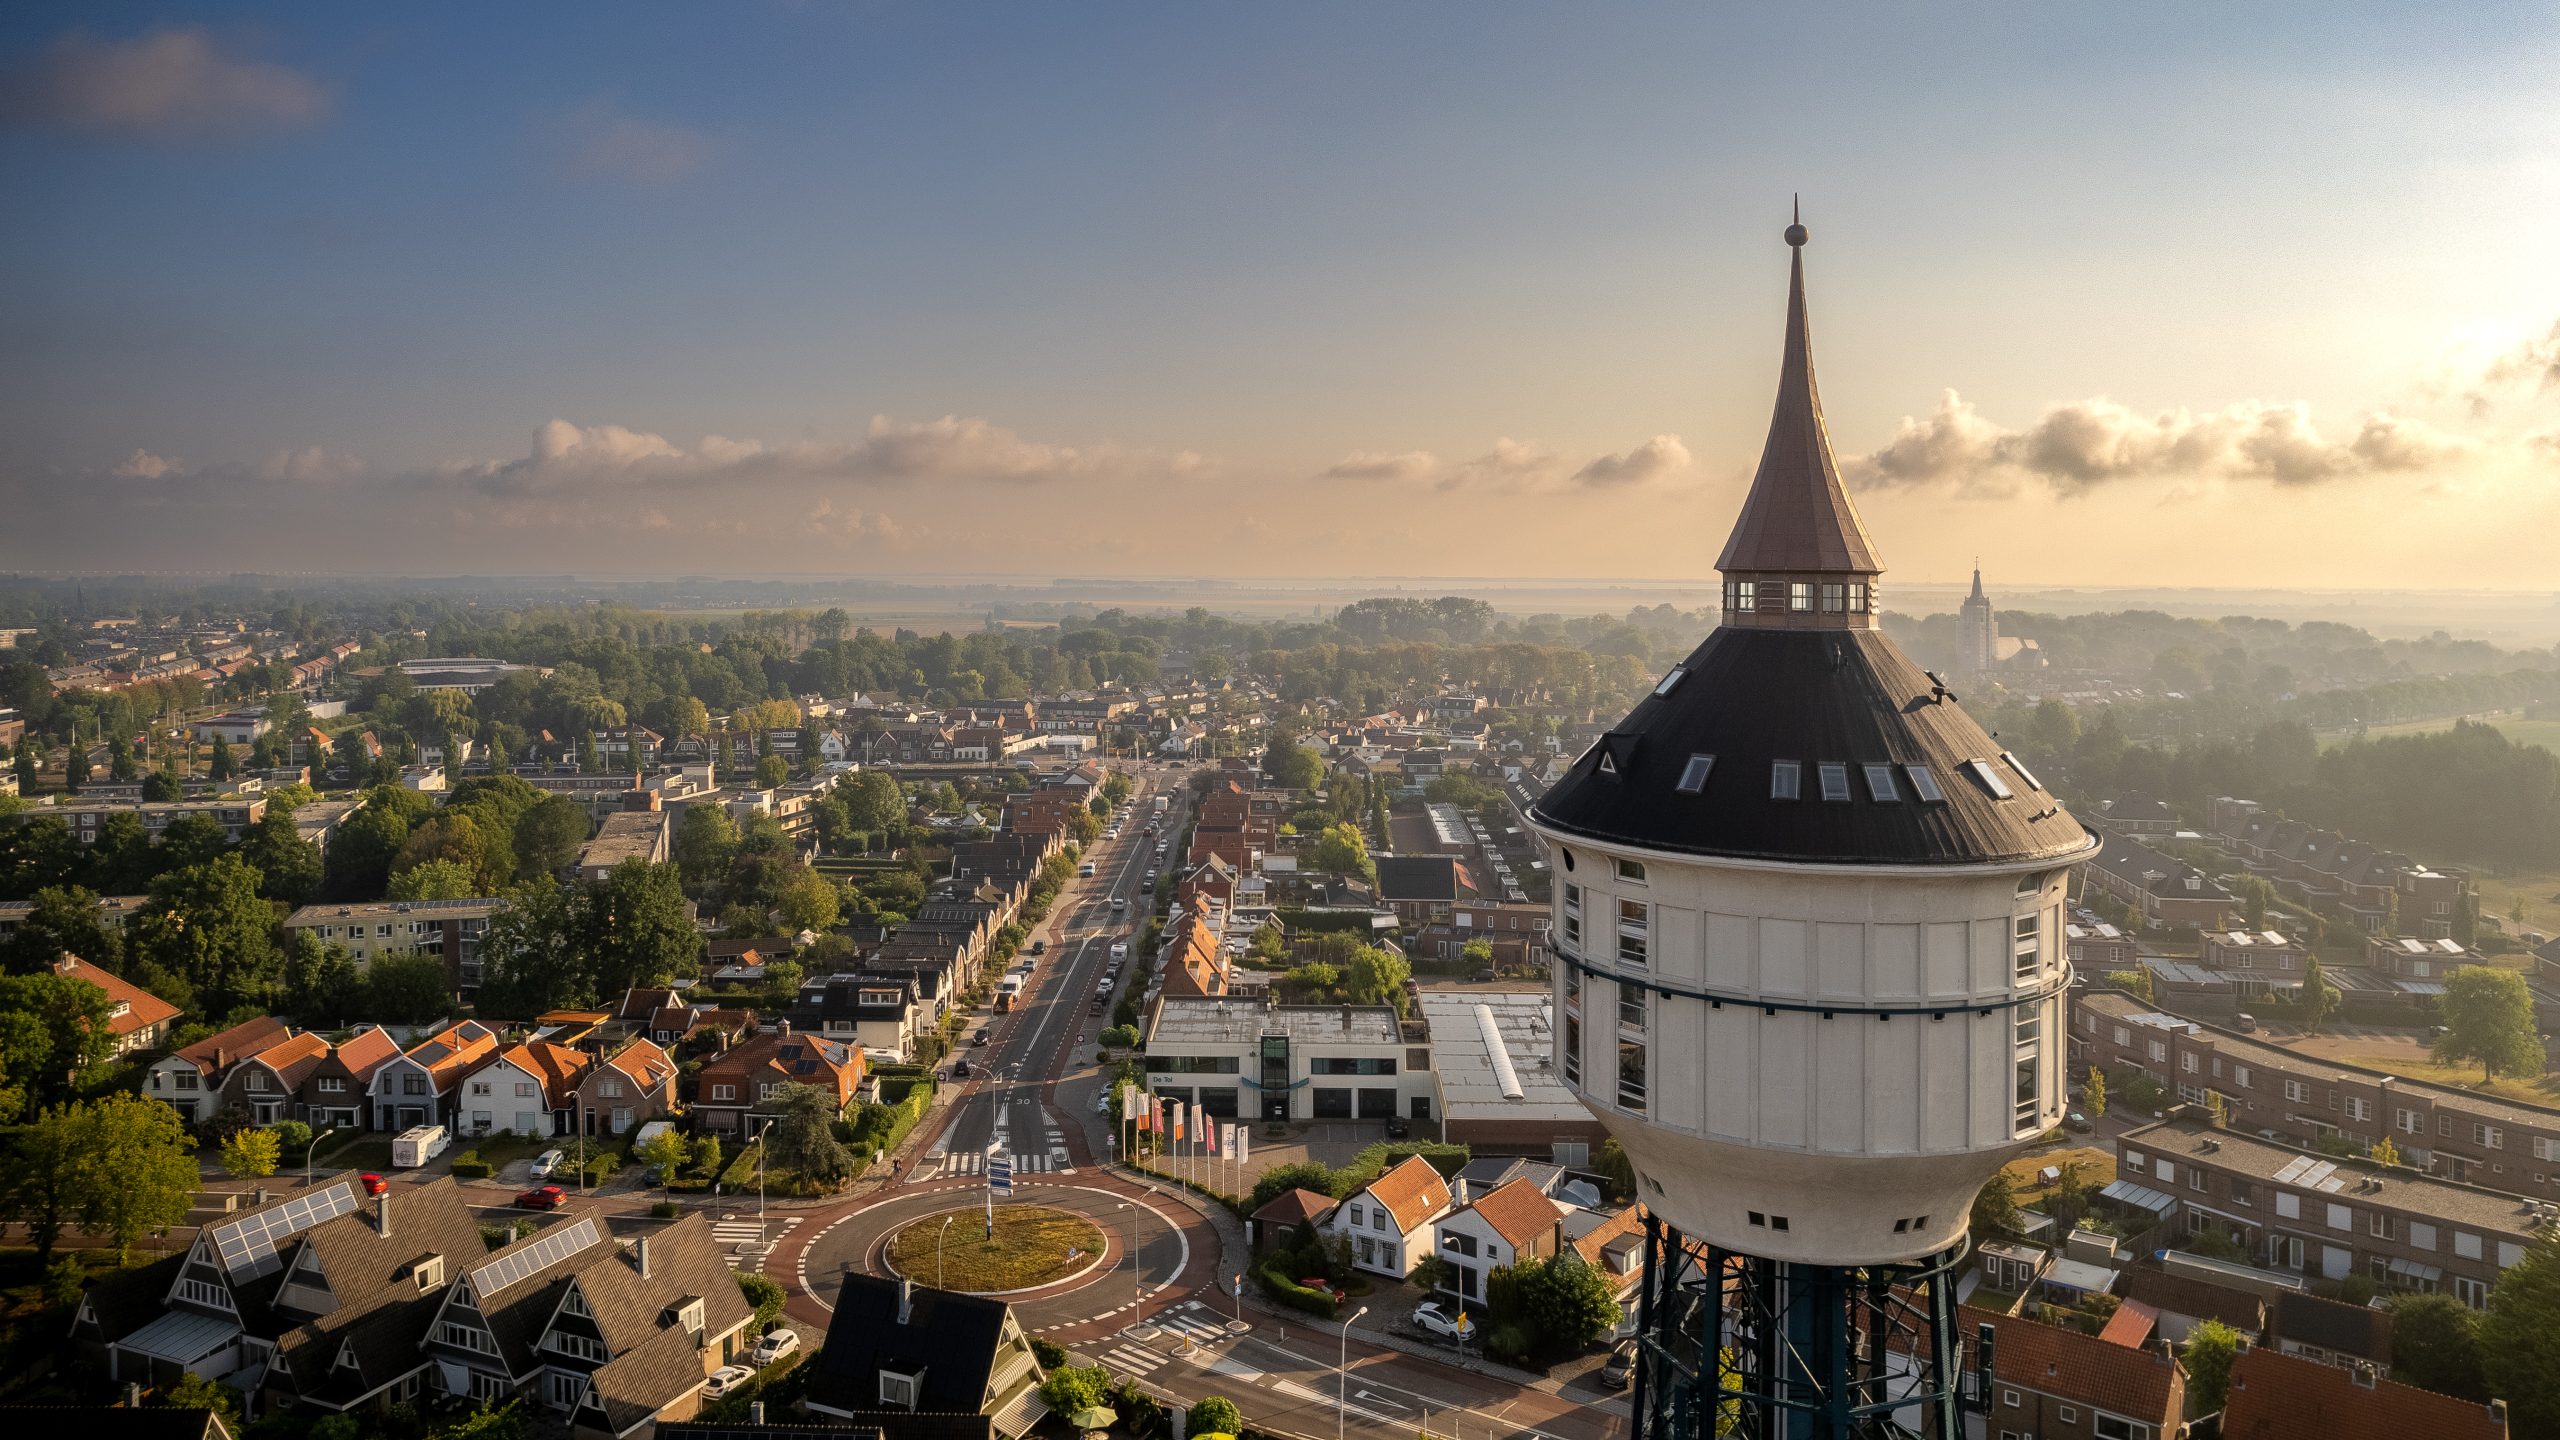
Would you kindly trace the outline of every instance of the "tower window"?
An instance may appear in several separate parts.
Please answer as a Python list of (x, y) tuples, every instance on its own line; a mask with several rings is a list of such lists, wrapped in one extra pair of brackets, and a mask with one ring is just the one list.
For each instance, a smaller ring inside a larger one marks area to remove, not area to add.
[(1911, 762), (1903, 767), (1911, 783), (1914, 794), (1923, 803), (1942, 803), (1945, 797), (1929, 766)]
[(1617, 1092), (1618, 1105), (1622, 1109), (1641, 1114), (1646, 1111), (1647, 1091), (1647, 1048), (1644, 1041), (1621, 1039), (1619, 1043), (1619, 1072)]
[(1843, 804), (1852, 800), (1847, 765), (1839, 763), (1824, 763), (1817, 766), (1823, 801)]
[(1871, 763), (1863, 766), (1864, 775), (1872, 799), (1879, 803), (1897, 803), (1900, 797), (1890, 764)]
[(1869, 612), (1871, 589), (1867, 583), (1853, 582), (1848, 587), (1848, 607), (1850, 612), (1861, 614)]
[(1794, 801), (1799, 798), (1801, 763), (1790, 760), (1774, 761), (1772, 766), (1770, 798), (1774, 800)]
[(1700, 793), (1711, 772), (1715, 757), (1711, 754), (1694, 754), (1687, 761), (1677, 786), (1679, 793), (1694, 795)]
[(1791, 582), (1788, 591), (1789, 598), (1788, 607), (1791, 612), (1809, 613), (1814, 610), (1815, 598), (1815, 588), (1813, 582)]
[(1843, 583), (1835, 582), (1824, 582), (1821, 587), (1822, 610), (1826, 613), (1844, 613), (1846, 609), (1847, 586)]
[(1758, 608), (1758, 586), (1756, 581), (1725, 581), (1725, 606), (1728, 610), (1741, 611), (1752, 611)]
[(1646, 883), (1646, 869), (1642, 863), (1619, 858), (1615, 863), (1616, 874), (1619, 879), (1638, 884)]
[(1653, 693), (1657, 697), (1666, 696), (1671, 693), (1685, 676), (1685, 667), (1676, 665), (1668, 671), (1657, 685)]

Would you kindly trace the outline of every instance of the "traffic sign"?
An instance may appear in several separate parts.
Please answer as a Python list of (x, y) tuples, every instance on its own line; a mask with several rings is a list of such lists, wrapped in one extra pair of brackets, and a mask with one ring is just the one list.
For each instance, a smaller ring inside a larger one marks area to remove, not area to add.
[(1012, 1188), (1012, 1163), (1010, 1159), (1001, 1155), (991, 1154), (987, 1161), (986, 1173), (989, 1186), (994, 1192), (1010, 1195)]

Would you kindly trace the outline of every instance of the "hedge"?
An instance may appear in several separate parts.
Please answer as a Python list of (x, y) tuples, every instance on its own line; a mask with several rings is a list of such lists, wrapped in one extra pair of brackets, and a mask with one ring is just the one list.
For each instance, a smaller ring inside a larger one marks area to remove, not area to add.
[(720, 1176), (719, 1183), (724, 1192), (734, 1194), (753, 1186), (756, 1180), (760, 1146), (749, 1144), (741, 1148)]
[(481, 1158), (475, 1149), (462, 1152), (454, 1157), (450, 1168), (454, 1177), (462, 1179), (489, 1179), (494, 1173), (494, 1166)]
[(1333, 1295), (1300, 1285), (1274, 1266), (1266, 1265), (1258, 1272), (1267, 1296), (1281, 1303), (1329, 1320), (1335, 1317), (1337, 1301)]
[(935, 1086), (930, 1079), (920, 1077), (911, 1082), (897, 1101), (864, 1106), (855, 1122), (855, 1144), (866, 1153), (887, 1153), (895, 1151), (913, 1131), (930, 1108)]

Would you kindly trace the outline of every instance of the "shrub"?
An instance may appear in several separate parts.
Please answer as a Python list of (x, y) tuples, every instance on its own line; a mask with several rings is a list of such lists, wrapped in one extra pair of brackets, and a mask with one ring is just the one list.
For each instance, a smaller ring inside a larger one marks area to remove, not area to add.
[(1267, 1265), (1259, 1272), (1267, 1295), (1280, 1303), (1329, 1320), (1335, 1316), (1336, 1302), (1333, 1296), (1298, 1284), (1283, 1271)]
[(1242, 1418), (1238, 1407), (1226, 1398), (1212, 1395), (1204, 1397), (1187, 1408), (1184, 1430), (1186, 1435), (1224, 1434), (1235, 1435), (1242, 1429)]
[(1036, 1362), (1045, 1370), (1055, 1370), (1068, 1364), (1069, 1354), (1061, 1347), (1045, 1339), (1035, 1336), (1030, 1339)]
[(680, 1203), (669, 1200), (653, 1203), (649, 1213), (656, 1218), (673, 1220), (682, 1217), (684, 1207)]
[(1518, 1325), (1505, 1325), (1492, 1330), (1487, 1341), (1487, 1351), (1496, 1358), (1507, 1361), (1525, 1360), (1529, 1347), (1527, 1332)]
[(761, 1334), (782, 1311), (787, 1297), (781, 1285), (760, 1272), (736, 1271), (735, 1275), (742, 1294), (754, 1308), (753, 1333)]
[(607, 1147), (600, 1151), (594, 1151), (589, 1154), (584, 1166), (586, 1186), (598, 1187), (610, 1180), (624, 1165), (626, 1159), (617, 1148)]
[(1104, 1404), (1109, 1395), (1110, 1375), (1102, 1366), (1063, 1366), (1052, 1371), (1040, 1385), (1040, 1395), (1052, 1413), (1064, 1416), (1085, 1408)]
[(494, 1167), (480, 1156), (475, 1148), (456, 1155), (451, 1163), (451, 1173), (457, 1178), (488, 1178), (494, 1174)]

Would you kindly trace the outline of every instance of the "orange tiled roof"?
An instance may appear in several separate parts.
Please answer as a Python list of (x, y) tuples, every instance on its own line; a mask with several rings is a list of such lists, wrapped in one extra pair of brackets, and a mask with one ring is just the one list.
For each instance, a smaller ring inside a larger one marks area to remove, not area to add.
[(254, 1056), (256, 1062), (270, 1069), (278, 1076), (282, 1089), (292, 1093), (329, 1054), (330, 1047), (325, 1037), (305, 1031)]
[(1400, 1231), (1410, 1232), (1448, 1208), (1451, 1197), (1445, 1182), (1436, 1169), (1417, 1154), (1385, 1172), (1366, 1189), (1374, 1200), (1385, 1206), (1396, 1220)]
[(2421, 1435), (2433, 1440), (2508, 1440), (2508, 1424), (2486, 1406), (2384, 1379), (2363, 1384), (2351, 1371), (2260, 1347), (2243, 1352), (2234, 1366), (2221, 1429), (2226, 1440), (2403, 1440)]
[(114, 1034), (121, 1036), (173, 1019), (180, 1013), (178, 1008), (107, 970), (74, 956), (65, 956), (52, 967), (57, 975), (86, 982), (105, 992), (110, 1001), (125, 1007), (109, 1019), (108, 1028)]
[(1640, 1206), (1628, 1205), (1612, 1214), (1605, 1222), (1571, 1242), (1574, 1250), (1588, 1263), (1605, 1271), (1608, 1267), (1605, 1253), (1609, 1247), (1625, 1237), (1642, 1235), (1643, 1213)]
[(1504, 1183), (1469, 1206), (1483, 1221), (1516, 1250), (1531, 1247), (1553, 1227), (1560, 1215), (1557, 1205), (1531, 1181), (1523, 1177)]
[(629, 1077), (645, 1089), (656, 1090), (676, 1069), (675, 1064), (662, 1048), (647, 1039), (637, 1039), (607, 1060), (605, 1065)]
[(1330, 1210), (1336, 1203), (1329, 1194), (1302, 1188), (1294, 1188), (1282, 1192), (1256, 1211), (1251, 1218), (1286, 1227), (1313, 1220)]
[(333, 1057), (350, 1076), (359, 1081), (369, 1079), (375, 1069), (401, 1051), (388, 1032), (376, 1026), (361, 1031), (334, 1047)]
[(207, 1076), (257, 1054), (291, 1036), (293, 1032), (283, 1021), (272, 1016), (262, 1016), (199, 1041), (176, 1052), (176, 1057), (192, 1064)]
[(538, 1077), (544, 1088), (547, 1099), (556, 1104), (568, 1096), (595, 1061), (585, 1052), (543, 1041), (527, 1041), (509, 1048), (498, 1057)]

